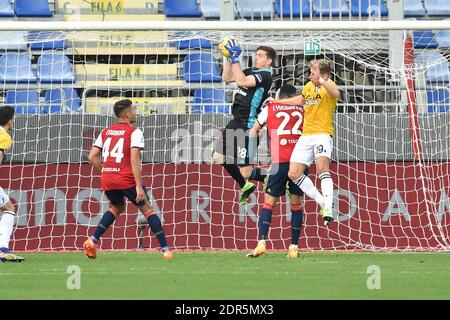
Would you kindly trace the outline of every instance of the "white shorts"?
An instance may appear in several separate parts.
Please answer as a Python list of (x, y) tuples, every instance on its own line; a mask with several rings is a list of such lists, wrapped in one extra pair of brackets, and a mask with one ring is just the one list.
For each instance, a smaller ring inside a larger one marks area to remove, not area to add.
[(331, 160), (333, 145), (333, 141), (331, 136), (326, 134), (318, 134), (316, 135), (311, 135), (301, 136), (295, 146), (291, 156), (290, 162), (299, 163), (304, 164), (309, 166), (318, 157), (324, 156)]
[(3, 188), (0, 187), (0, 208), (4, 206), (10, 200), (8, 196), (3, 189)]

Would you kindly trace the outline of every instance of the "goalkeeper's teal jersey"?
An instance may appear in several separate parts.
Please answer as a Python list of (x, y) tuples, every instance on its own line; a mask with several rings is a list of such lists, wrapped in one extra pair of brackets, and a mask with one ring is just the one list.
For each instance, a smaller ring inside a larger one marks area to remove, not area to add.
[(263, 69), (249, 68), (244, 71), (245, 76), (254, 75), (256, 82), (256, 86), (251, 88), (239, 87), (234, 97), (234, 100), (232, 108), (232, 112), (235, 120), (238, 120), (248, 128), (252, 128), (260, 111), (262, 104), (268, 96), (272, 83), (272, 69)]

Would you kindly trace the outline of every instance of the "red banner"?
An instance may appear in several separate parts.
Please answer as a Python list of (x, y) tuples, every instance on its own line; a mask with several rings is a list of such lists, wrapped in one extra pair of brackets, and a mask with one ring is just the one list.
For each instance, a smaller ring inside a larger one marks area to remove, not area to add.
[[(435, 163), (422, 167), (412, 162), (384, 163), (352, 162), (332, 164), (331, 171), (335, 184), (335, 206), (338, 210), (338, 220), (327, 228), (322, 226), (318, 208), (312, 200), (306, 198), (304, 226), (299, 247), (306, 249), (416, 249), (431, 250), (449, 242), (450, 220), (449, 214), (450, 208), (449, 163)], [(262, 208), (263, 199), (262, 186), (246, 207), (239, 207), (237, 186), (219, 165), (201, 164), (148, 164), (143, 166), (144, 184), (150, 187), (148, 193), (152, 200), (156, 211), (162, 215), (170, 246), (180, 249), (250, 249), (256, 244), (258, 211)], [(87, 236), (92, 234), (103, 212), (108, 208), (107, 199), (99, 188), (100, 180), (97, 173), (87, 164), (40, 164), (3, 166), (0, 171), (0, 185), (6, 190), (17, 207), (19, 217), (13, 238), (12, 249), (17, 250), (47, 250), (80, 249)], [(136, 249), (138, 245), (139, 229), (137, 222), (137, 209), (129, 204), (127, 210), (104, 235), (101, 242), (101, 249)], [(269, 248), (284, 249), (290, 244), (290, 212), (284, 196), (275, 209), (271, 227)], [(144, 235), (144, 247), (158, 248), (158, 243), (146, 228)], [(313, 169), (310, 176), (321, 189)]]

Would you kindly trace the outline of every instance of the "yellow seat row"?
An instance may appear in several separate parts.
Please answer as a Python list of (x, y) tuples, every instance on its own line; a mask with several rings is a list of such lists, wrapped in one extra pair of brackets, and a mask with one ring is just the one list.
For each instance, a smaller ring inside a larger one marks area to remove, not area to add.
[[(185, 97), (151, 97), (147, 98), (128, 98), (136, 105), (137, 113), (139, 114), (170, 113), (177, 114), (186, 112), (186, 102)], [(127, 98), (116, 97), (112, 98), (86, 98), (85, 112), (95, 114), (113, 114), (113, 106), (115, 102)]]
[(138, 81), (172, 79), (176, 79), (178, 75), (177, 64), (77, 64), (75, 67), (75, 73), (78, 81), (84, 81), (132, 81)]

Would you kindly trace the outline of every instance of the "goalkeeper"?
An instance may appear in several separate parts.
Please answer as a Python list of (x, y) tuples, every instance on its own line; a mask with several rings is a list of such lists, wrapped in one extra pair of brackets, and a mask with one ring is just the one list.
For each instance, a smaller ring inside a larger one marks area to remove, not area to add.
[(241, 196), (239, 204), (244, 205), (250, 195), (256, 188), (254, 184), (246, 180), (249, 179), (263, 182), (266, 176), (261, 173), (261, 169), (252, 168), (250, 164), (248, 153), (248, 132), (253, 126), (260, 111), (262, 104), (267, 97), (272, 84), (272, 65), (276, 57), (276, 53), (273, 48), (265, 46), (257, 47), (253, 67), (242, 70), (239, 59), (243, 51), (235, 39), (225, 39), (220, 46), (222, 53), (226, 58), (224, 62), (222, 77), (223, 81), (228, 82), (236, 82), (238, 88), (235, 94), (232, 109), (233, 118), (227, 125), (217, 143), (213, 155), (214, 162), (221, 164), (226, 170), (240, 186)]

